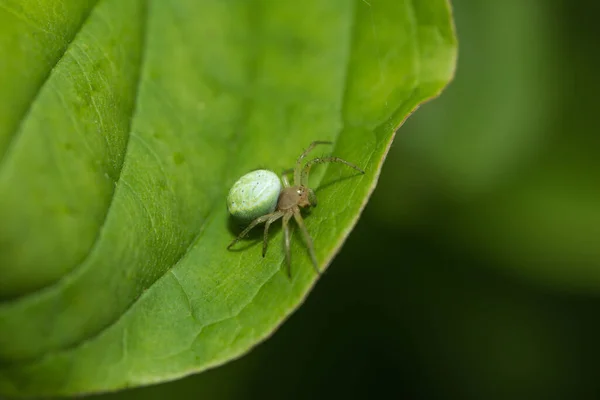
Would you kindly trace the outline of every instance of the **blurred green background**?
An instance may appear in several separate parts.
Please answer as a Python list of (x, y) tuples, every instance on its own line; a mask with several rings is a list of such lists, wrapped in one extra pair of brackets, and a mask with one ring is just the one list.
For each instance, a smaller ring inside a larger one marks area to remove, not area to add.
[(303, 305), (271, 338), (243, 358), (206, 373), (165, 384), (94, 397), (98, 399), (282, 399), (350, 398), (467, 399), (600, 399), (600, 330), (596, 319), (600, 312), (600, 127), (597, 95), (600, 91), (600, 25), (597, 20), (600, 3), (590, 1), (506, 0), (501, 2), (453, 0), (460, 49), (456, 79), (439, 99), (423, 106), (399, 130), (373, 196), (357, 226), (337, 258)]

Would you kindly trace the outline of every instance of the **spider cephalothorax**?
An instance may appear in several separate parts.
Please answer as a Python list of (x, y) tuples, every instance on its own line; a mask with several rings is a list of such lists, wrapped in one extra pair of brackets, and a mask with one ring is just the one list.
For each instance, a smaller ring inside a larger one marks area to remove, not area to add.
[[(290, 264), (290, 237), (289, 220), (293, 217), (298, 225), (305, 241), (315, 270), (320, 273), (311, 238), (304, 224), (300, 209), (314, 207), (318, 204), (314, 191), (308, 187), (308, 178), (311, 167), (315, 164), (333, 162), (344, 164), (364, 174), (364, 171), (353, 164), (337, 157), (321, 157), (313, 159), (302, 165), (302, 161), (313, 148), (320, 144), (332, 144), (327, 141), (314, 141), (298, 158), (294, 169), (286, 171), (281, 176), (282, 187), (277, 177), (273, 172), (266, 170), (253, 171), (243, 176), (232, 186), (227, 199), (228, 208), (231, 215), (240, 220), (250, 222), (248, 226), (229, 244), (228, 249), (244, 237), (258, 224), (265, 222), (263, 246), (263, 258), (266, 253), (268, 241), (268, 232), (270, 224), (282, 217), (283, 222), (284, 244), (288, 275), (291, 275)], [(287, 176), (293, 172), (293, 185), (291, 187)]]
[(279, 196), (277, 205), (277, 209), (282, 211), (291, 209), (295, 206), (303, 208), (316, 206), (316, 197), (312, 189), (301, 186), (294, 186), (292, 187), (284, 187)]

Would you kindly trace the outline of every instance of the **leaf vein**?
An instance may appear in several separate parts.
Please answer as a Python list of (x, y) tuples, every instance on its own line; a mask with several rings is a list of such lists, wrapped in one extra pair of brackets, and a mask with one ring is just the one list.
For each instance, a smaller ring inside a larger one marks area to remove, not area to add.
[[(10, 134), (10, 138), (8, 144), (5, 148), (3, 153), (0, 153), (0, 169), (3, 167), (4, 163), (11, 151), (13, 151), (19, 136), (23, 130), (23, 125), (32, 111), (37, 99), (40, 95), (43, 89), (48, 83), (51, 76), (64, 57), (74, 41), (78, 36), (90, 17), (98, 1), (93, 5), (88, 11), (75, 31), (72, 37), (70, 37), (63, 50), (47, 73), (43, 78), (37, 88), (32, 98), (20, 119), (20, 121), (15, 130)], [(5, 4), (3, 8), (8, 9)]]
[[(99, 227), (95, 240), (87, 253), (78, 264), (73, 267), (70, 271), (59, 279), (47, 285), (25, 295), (10, 301), (8, 301), (0, 305), (1, 308), (7, 307), (19, 302), (28, 301), (34, 301), (38, 296), (42, 296), (52, 291), (57, 289), (61, 282), (71, 278), (75, 274), (76, 274), (89, 258), (98, 245), (101, 234), (105, 226), (112, 207), (114, 203), (116, 188), (111, 198), (102, 222)], [(141, 72), (143, 68), (144, 60), (144, 56), (146, 45), (146, 26), (148, 17), (146, 12), (142, 20), (143, 39), (141, 52), (140, 63), (138, 70), (136, 93), (135, 97), (136, 101), (139, 97), (139, 91), (141, 79)], [(117, 188), (121, 183), (121, 175), (128, 157), (127, 156), (131, 137), (129, 133), (124, 151), (125, 155), (118, 172), (118, 176), (114, 179)], [(134, 118), (132, 116), (128, 132), (131, 132), (131, 125)], [(134, 115), (137, 105), (132, 108)], [(77, 124), (74, 118), (72, 123)], [(146, 0), (143, 4), (147, 4)]]

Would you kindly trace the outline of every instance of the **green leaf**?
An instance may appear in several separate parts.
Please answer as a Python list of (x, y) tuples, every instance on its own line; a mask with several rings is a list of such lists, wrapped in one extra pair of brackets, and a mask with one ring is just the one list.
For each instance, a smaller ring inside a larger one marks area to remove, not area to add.
[(261, 258), (260, 232), (234, 252), (225, 249), (237, 232), (228, 219), (225, 204), (226, 191), (239, 175), (262, 166), (278, 172), (292, 166), (299, 153), (313, 140), (334, 140), (331, 152), (366, 169), (363, 177), (339, 165), (316, 167), (311, 181), (320, 203), (305, 219), (320, 263), (325, 269), (348, 235), (374, 187), (395, 130), (418, 104), (437, 95), (452, 77), (456, 55), (456, 44), (447, 1), (349, 0), (295, 2), (224, 0), (129, 0), (28, 2), (0, 0), (0, 53), (4, 61), (0, 73), (0, 102), (11, 105), (0, 113), (0, 359), (0, 393), (10, 395), (68, 395), (116, 389), (172, 379), (218, 365), (243, 354), (266, 337), (300, 304), (317, 279), (299, 234), (293, 234), (291, 280), (285, 273), (280, 229), (273, 229), (268, 256)]

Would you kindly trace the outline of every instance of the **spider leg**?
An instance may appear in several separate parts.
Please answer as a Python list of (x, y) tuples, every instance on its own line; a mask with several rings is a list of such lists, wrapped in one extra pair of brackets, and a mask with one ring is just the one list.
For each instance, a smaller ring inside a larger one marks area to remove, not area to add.
[(287, 268), (288, 277), (291, 278), (291, 267), (290, 244), (290, 228), (288, 223), (293, 214), (290, 213), (285, 213), (283, 216), (283, 223), (282, 221), (284, 236), (284, 245)]
[(241, 232), (228, 246), (227, 249), (229, 249), (248, 234), (255, 226), (259, 224), (267, 221), (272, 217), (274, 213), (271, 213), (257, 218), (250, 223), (251, 224)]
[(268, 243), (268, 232), (270, 224), (276, 221), (284, 215), (284, 213), (280, 211), (275, 211), (277, 212), (272, 213), (270, 218), (266, 221), (264, 230), (263, 249), (262, 254), (263, 258), (265, 257), (267, 249)]
[(318, 145), (323, 144), (332, 144), (332, 141), (313, 141), (308, 147), (298, 158), (296, 162), (296, 165), (294, 169), (294, 185), (298, 186), (301, 185), (302, 167), (301, 162), (311, 150)]
[(310, 255), (315, 270), (319, 276), (321, 272), (319, 269), (317, 260), (315, 255), (314, 250), (312, 239), (309, 234), (306, 228), (301, 215), (299, 208), (295, 207), (294, 212), (293, 210), (293, 215), (299, 227), (302, 234)]
[[(284, 188), (290, 187), (290, 184), (285, 171), (284, 172), (281, 176), (281, 177), (283, 184)], [(288, 171), (290, 170), (285, 170)]]
[(340, 163), (350, 167), (356, 170), (362, 174), (366, 173), (356, 165), (342, 159), (338, 157), (319, 157), (314, 159), (313, 159), (306, 163), (306, 164), (301, 172), (301, 181), (300, 179), (301, 184), (308, 185), (308, 177), (311, 167), (316, 164), (327, 163), (329, 162), (334, 163)]

